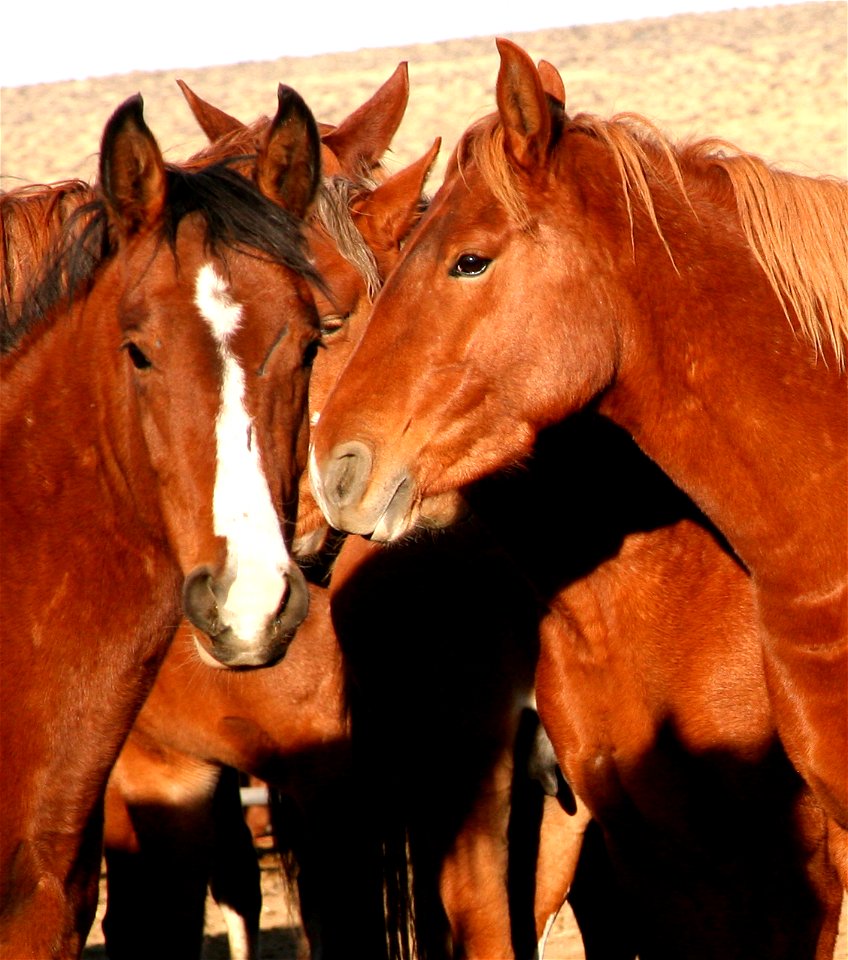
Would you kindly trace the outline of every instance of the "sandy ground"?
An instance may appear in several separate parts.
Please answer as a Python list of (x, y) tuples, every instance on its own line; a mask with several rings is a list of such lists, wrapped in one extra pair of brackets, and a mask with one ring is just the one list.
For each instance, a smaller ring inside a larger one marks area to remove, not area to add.
[[(536, 58), (546, 58), (560, 69), (566, 84), (569, 111), (608, 115), (621, 111), (642, 113), (674, 138), (720, 136), (783, 167), (808, 174), (848, 175), (846, 2), (823, 2), (511, 35)], [(437, 187), (449, 149), (471, 120), (491, 111), (498, 60), (492, 36), (442, 43), (189, 70), (134, 73), (98, 79), (0, 90), (0, 188), (7, 190), (23, 183), (94, 176), (102, 127), (115, 106), (139, 90), (145, 96), (145, 116), (170, 160), (180, 161), (205, 144), (174, 82), (181, 77), (201, 96), (245, 121), (274, 111), (276, 85), (282, 81), (298, 89), (321, 121), (338, 122), (363, 102), (388, 78), (399, 61), (410, 62), (411, 102), (393, 150), (396, 168), (418, 158), (439, 135), (445, 144), (430, 185)], [(271, 863), (266, 863), (263, 958), (295, 958), (302, 944), (294, 913)], [(556, 923), (546, 960), (583, 960), (583, 950), (567, 909)], [(213, 903), (209, 908), (206, 958), (227, 957), (221, 916)], [(98, 916), (85, 957), (104, 957)], [(848, 958), (845, 910), (837, 958)]]

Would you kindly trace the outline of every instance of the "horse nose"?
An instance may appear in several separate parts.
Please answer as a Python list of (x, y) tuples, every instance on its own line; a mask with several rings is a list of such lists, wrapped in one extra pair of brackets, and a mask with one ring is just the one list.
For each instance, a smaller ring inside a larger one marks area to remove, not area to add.
[(332, 509), (341, 510), (359, 502), (364, 494), (372, 471), (373, 461), (370, 449), (361, 441), (350, 441), (336, 446), (331, 450), (323, 482), (323, 491), (326, 502)]
[(281, 606), (260, 635), (249, 639), (237, 636), (231, 627), (225, 624), (220, 616), (218, 597), (219, 589), (214, 577), (206, 566), (198, 568), (186, 577), (183, 588), (183, 608), (187, 619), (203, 633), (195, 638), (206, 659), (210, 657), (219, 664), (231, 668), (246, 668), (267, 666), (278, 661), (285, 655), (298, 627), (306, 617), (309, 609), (309, 588), (303, 573), (295, 563), (287, 572), (287, 590)]

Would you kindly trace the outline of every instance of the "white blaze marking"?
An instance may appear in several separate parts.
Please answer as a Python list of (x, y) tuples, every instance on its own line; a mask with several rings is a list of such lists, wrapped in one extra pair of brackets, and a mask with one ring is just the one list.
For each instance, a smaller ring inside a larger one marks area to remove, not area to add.
[(218, 341), (223, 367), (220, 409), (216, 423), (217, 469), (213, 503), (214, 531), (227, 541), (227, 559), (222, 586), (229, 591), (219, 610), (222, 619), (242, 641), (259, 640), (266, 623), (278, 610), (286, 589), (286, 574), (290, 561), (263, 468), (252, 422), (244, 403), (244, 373), (228, 345), (229, 339), (239, 326), (243, 308), (231, 298), (226, 284), (209, 263), (198, 272), (194, 300)]

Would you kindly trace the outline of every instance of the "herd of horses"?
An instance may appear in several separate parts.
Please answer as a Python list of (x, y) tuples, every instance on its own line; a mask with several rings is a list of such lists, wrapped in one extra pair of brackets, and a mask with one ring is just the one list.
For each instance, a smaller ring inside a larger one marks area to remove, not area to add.
[(109, 897), (103, 927), (110, 958), (201, 957), (207, 888), (225, 911), (233, 958), (258, 957), (259, 864), (240, 803), (238, 770), (270, 784), (275, 837), (293, 881), (312, 957), (541, 959), (551, 922), (568, 899), (589, 960), (831, 960), (848, 876), (848, 403), (844, 357), (848, 335), (848, 191), (843, 180), (792, 176), (717, 141), (674, 145), (641, 118), (568, 115), (557, 69), (500, 39), (495, 112), (466, 131), (432, 200), (424, 192), (440, 143), (394, 174), (382, 162), (402, 122), (410, 93), (406, 65), (339, 125), (318, 123), (296, 91), (280, 85), (276, 113), (245, 124), (180, 86), (209, 146), (181, 164), (166, 164), (135, 96), (118, 108), (103, 131), (98, 182), (25, 187), (2, 194), (2, 702), (0, 713), (0, 958), (80, 956), (94, 917), (103, 855)]

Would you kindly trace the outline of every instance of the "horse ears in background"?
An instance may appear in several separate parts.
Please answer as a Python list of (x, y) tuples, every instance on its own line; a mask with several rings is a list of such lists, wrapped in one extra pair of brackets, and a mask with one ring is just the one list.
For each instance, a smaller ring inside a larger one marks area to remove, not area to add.
[(117, 231), (121, 240), (158, 224), (165, 206), (167, 190), (165, 164), (157, 142), (143, 119), (143, 99), (139, 93), (119, 106), (107, 123), (102, 137), (99, 167), (99, 182), (111, 226)]
[(203, 100), (192, 91), (184, 81), (178, 78), (177, 82), (196, 120), (206, 136), (212, 143), (233, 132), (244, 129), (245, 125), (222, 110)]
[(504, 131), (507, 152), (520, 168), (530, 170), (543, 162), (551, 142), (552, 126), (549, 103), (539, 72), (528, 54), (513, 42), (499, 37), (496, 42), (501, 59), (496, 88), (497, 105)]
[(352, 205), (351, 213), (364, 240), (376, 257), (381, 274), (385, 276), (393, 264), (402, 242), (421, 217), (423, 189), (440, 149), (442, 139), (437, 137), (428, 152), (419, 159), (381, 183), (372, 191)]
[(408, 63), (404, 61), (399, 63), (392, 75), (371, 97), (337, 126), (323, 133), (322, 141), (338, 161), (339, 169), (325, 169), (327, 175), (341, 173), (354, 178), (369, 172), (378, 165), (389, 146), (404, 116), (408, 104), (409, 92)]
[(261, 138), (255, 170), (256, 183), (263, 194), (299, 218), (303, 218), (314, 198), (321, 176), (320, 141), (317, 124), (308, 106), (293, 88), (280, 84), (278, 88), (278, 111)]
[(555, 100), (557, 104), (564, 109), (566, 101), (566, 93), (564, 83), (560, 74), (556, 67), (548, 61), (541, 59), (538, 64), (538, 72), (543, 88), (549, 97)]

